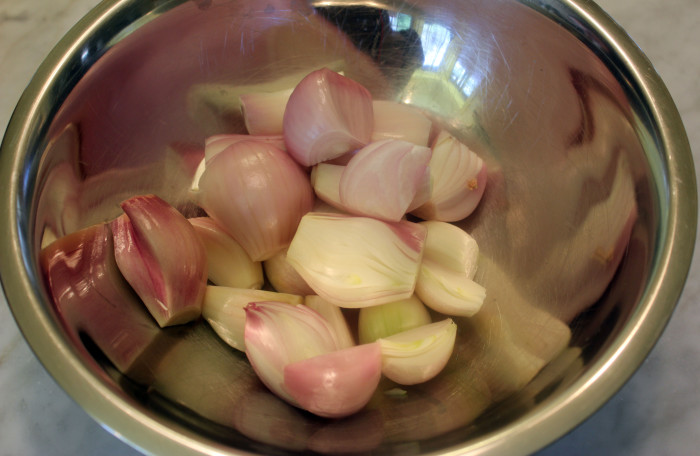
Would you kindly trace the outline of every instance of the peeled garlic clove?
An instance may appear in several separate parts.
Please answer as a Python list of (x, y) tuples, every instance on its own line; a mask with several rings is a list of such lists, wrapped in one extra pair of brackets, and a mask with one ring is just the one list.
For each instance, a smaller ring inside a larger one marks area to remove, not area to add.
[(468, 279), (473, 279), (477, 270), (479, 258), (479, 248), (476, 240), (467, 232), (452, 224), (438, 221), (419, 222), (427, 231), (425, 246), (424, 262), (436, 263), (448, 269), (456, 271), (463, 271)]
[(477, 313), (481, 308), (486, 296), (485, 288), (479, 284), (467, 278), (464, 273), (449, 270), (442, 268), (423, 265), (422, 264), (415, 290), (417, 296), (430, 308), (445, 315), (470, 317)]
[(256, 92), (244, 94), (240, 96), (241, 107), (247, 131), (251, 135), (282, 135), (283, 131), (283, 119), (285, 108), (293, 89), (287, 89), (273, 92)]
[(362, 409), (369, 401), (377, 388), (382, 373), (382, 357), (378, 342), (343, 349), (287, 365), (284, 370), (284, 387), (300, 407), (319, 416), (331, 418), (338, 418), (350, 415)]
[(363, 86), (348, 78), (325, 68), (310, 73), (298, 84), (290, 96), (285, 110), (283, 125), (285, 141), (289, 152), (296, 161), (305, 166), (309, 166), (338, 157), (354, 149), (360, 148), (370, 142), (373, 126), (373, 116), (371, 95)]
[(336, 340), (327, 321), (315, 311), (303, 305), (293, 306), (278, 302), (254, 302), (246, 306), (245, 343), (247, 356), (253, 368), (262, 382), (273, 392), (283, 399), (296, 406), (296, 401), (284, 387), (284, 367), (290, 364), (337, 350)]
[(427, 229), (427, 233), (423, 257), (415, 290), (416, 295), (429, 307), (443, 314), (455, 316), (471, 316), (478, 312), (483, 304), (486, 294), (485, 288), (472, 280), (477, 270), (479, 250), (476, 241), (465, 231), (447, 222), (430, 221), (420, 223)]
[(422, 256), (426, 229), (421, 225), (405, 221), (389, 223), (371, 218), (324, 213), (309, 213), (303, 217), (287, 253), (287, 260), (317, 294), (332, 303), (342, 307), (362, 307), (381, 304), (408, 298), (412, 295)]
[(399, 221), (404, 216), (424, 182), (425, 174), (431, 155), (430, 148), (415, 145), (405, 141), (395, 140), (385, 140), (372, 143), (358, 151), (342, 172), (339, 184), (339, 195), (342, 205), (353, 213), (377, 218), (389, 221)]
[(385, 376), (397, 383), (404, 385), (411, 385), (425, 382), (436, 376), (446, 365), (452, 353), (456, 338), (457, 326), (450, 318), (406, 331), (378, 340), (381, 348), (383, 363), (382, 371)]
[(363, 308), (359, 310), (358, 328), (359, 342), (363, 344), (370, 343), (382, 338), (388, 337), (407, 330), (430, 324), (431, 320), (430, 314), (424, 304), (414, 295), (407, 299), (380, 305)]
[(207, 278), (207, 267), (205, 250), (193, 227), (177, 210), (155, 195), (133, 197), (120, 204), (125, 213), (111, 223), (114, 240), (115, 258), (121, 272), (161, 327), (189, 322), (199, 317)]
[(304, 296), (314, 294), (314, 292), (304, 280), (287, 261), (287, 249), (284, 249), (269, 259), (263, 262), (263, 266), (267, 279), (275, 290), (279, 292), (288, 293)]
[(262, 263), (252, 261), (243, 248), (210, 217), (196, 217), (189, 220), (203, 244), (206, 252), (208, 275), (208, 279), (216, 285), (235, 288), (260, 289), (264, 282)]
[(304, 298), (297, 295), (261, 290), (244, 289), (219, 286), (207, 286), (202, 308), (202, 315), (221, 339), (229, 345), (241, 351), (245, 351), (245, 339), (244, 335), (246, 318), (245, 307), (252, 302), (272, 301), (286, 303), (290, 305), (303, 304)]
[(321, 200), (337, 209), (347, 212), (343, 204), (340, 200), (340, 196), (339, 192), (340, 186), (340, 182), (345, 166), (326, 163), (319, 163), (312, 168), (310, 178), (311, 184), (317, 197)]
[(432, 126), (432, 122), (415, 107), (401, 103), (385, 100), (375, 100), (373, 103), (374, 121), (372, 137), (372, 141), (377, 141), (385, 139), (398, 139), (410, 142), (416, 145), (427, 147)]
[(482, 159), (467, 147), (447, 132), (443, 131), (438, 135), (432, 148), (432, 157), (430, 161), (430, 170), (432, 186), (432, 194), (430, 200), (422, 206), (412, 211), (413, 215), (428, 220), (437, 220), (449, 222), (461, 220), (470, 215), (478, 205), (484, 193), (487, 179), (487, 173), (486, 166)]
[(316, 311), (326, 319), (333, 329), (334, 334), (337, 338), (337, 344), (339, 348), (348, 348), (354, 346), (355, 342), (345, 317), (342, 312), (342, 309), (338, 306), (329, 302), (317, 295), (307, 295), (304, 300), (304, 304), (308, 307)]
[(208, 162), (215, 156), (233, 144), (244, 141), (249, 141), (253, 140), (270, 144), (284, 151), (286, 148), (282, 134), (276, 135), (259, 135), (255, 136), (242, 134), (223, 134), (211, 136), (205, 139), (205, 148), (204, 152), (205, 156), (205, 161)]
[(289, 244), (303, 215), (311, 209), (314, 199), (313, 191), (307, 177), (293, 160), (284, 152), (270, 144), (254, 141), (243, 141), (230, 146), (210, 161), (200, 180), (199, 204), (211, 217), (243, 247), (253, 261), (263, 261), (269, 259)]

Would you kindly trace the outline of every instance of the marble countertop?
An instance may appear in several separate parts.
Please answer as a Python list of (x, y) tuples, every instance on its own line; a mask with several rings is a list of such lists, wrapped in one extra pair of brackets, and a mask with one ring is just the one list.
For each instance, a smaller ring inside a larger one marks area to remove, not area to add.
[[(542, 456), (565, 455), (608, 455), (667, 456), (695, 454), (700, 443), (700, 314), (697, 310), (697, 302), (700, 298), (700, 272), (697, 249), (686, 287), (670, 324), (646, 361), (620, 392), (593, 416), (569, 434), (538, 454)], [(3, 296), (0, 296), (0, 456), (21, 455), (135, 455), (139, 453), (102, 428), (68, 397), (40, 365), (19, 332)], [(696, 163), (700, 163), (700, 57), (696, 48), (700, 40), (700, 4), (695, 0), (598, 0), (599, 4), (623, 26), (646, 54), (666, 83), (679, 109), (688, 132)], [(59, 38), (97, 2), (93, 0), (25, 0), (21, 2), (0, 0), (0, 130), (4, 131), (15, 104), (34, 71)]]

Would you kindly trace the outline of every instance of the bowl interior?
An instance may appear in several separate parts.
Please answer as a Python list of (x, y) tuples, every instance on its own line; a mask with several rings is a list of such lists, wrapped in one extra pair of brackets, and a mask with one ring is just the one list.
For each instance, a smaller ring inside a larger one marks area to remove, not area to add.
[[(532, 452), (570, 429), (608, 399), (643, 359), (669, 317), (689, 264), (689, 254), (681, 260), (664, 296), (656, 288), (664, 275), (673, 213), (668, 144), (652, 98), (629, 61), (583, 13), (594, 13), (621, 38), (621, 33), (593, 6), (572, 3), (480, 0), (392, 3), (278, 1), (210, 1), (116, 2), (95, 9), (54, 52), (36, 78), (27, 132), (6, 145), (27, 151), (16, 163), (16, 174), (24, 177), (13, 194), (22, 210), (14, 215), (33, 304), (18, 310), (17, 299), (9, 299), (25, 335), (52, 374), (93, 416), (142, 449), (263, 453), (340, 452), (422, 453), (455, 450)], [(401, 101), (420, 108), (484, 157), (489, 170), (487, 190), (478, 211), (458, 225), (476, 237), (483, 255), (477, 279), (487, 288), (487, 302), (476, 318), (461, 319), (454, 357), (439, 378), (396, 394), (395, 385), (383, 383), (367, 409), (347, 419), (330, 421), (309, 416), (273, 397), (255, 378), (244, 356), (222, 344), (204, 322), (164, 331), (132, 372), (116, 370), (88, 325), (66, 326), (52, 305), (38, 263), (39, 251), (49, 240), (118, 216), (120, 201), (137, 194), (156, 193), (189, 216), (199, 213), (188, 189), (208, 135), (245, 132), (237, 98), (240, 93), (290, 88), (311, 70), (326, 66), (364, 84), (375, 98)], [(623, 344), (634, 352), (619, 357)], [(62, 359), (47, 360), (57, 349)], [(48, 331), (41, 341), (33, 332)]]

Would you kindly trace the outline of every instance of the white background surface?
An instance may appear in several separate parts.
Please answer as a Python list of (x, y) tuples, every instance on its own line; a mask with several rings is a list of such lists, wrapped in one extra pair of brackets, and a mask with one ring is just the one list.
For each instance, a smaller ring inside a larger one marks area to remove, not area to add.
[[(668, 456), (698, 454), (700, 445), (700, 313), (697, 306), (700, 274), (696, 254), (685, 291), (668, 328), (647, 360), (626, 386), (597, 413), (570, 434), (543, 451), (540, 455), (613, 455)], [(0, 456), (31, 455), (134, 455), (138, 453), (101, 428), (59, 388), (35, 358), (19, 333), (4, 298), (0, 296)], [(689, 135), (696, 163), (700, 162), (700, 13), (700, 3), (696, 0), (599, 0), (599, 4), (622, 25), (647, 55), (666, 83), (679, 108)], [(96, 0), (0, 0), (0, 131), (4, 131), (15, 104), (34, 71), (59, 38), (95, 4)]]

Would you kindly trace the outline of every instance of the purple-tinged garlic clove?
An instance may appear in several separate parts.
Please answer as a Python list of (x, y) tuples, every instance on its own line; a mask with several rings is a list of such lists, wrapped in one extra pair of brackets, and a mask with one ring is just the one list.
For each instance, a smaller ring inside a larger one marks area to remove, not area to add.
[(339, 196), (341, 204), (353, 213), (389, 221), (397, 222), (403, 217), (424, 185), (428, 164), (431, 158), (431, 150), (423, 146), (417, 146), (408, 142), (399, 140), (384, 140), (372, 143), (358, 151), (349, 162), (341, 174), (339, 185)]
[(319, 416), (331, 418), (341, 418), (357, 412), (367, 404), (377, 388), (382, 372), (382, 355), (378, 342), (343, 349), (286, 365), (284, 372), (284, 387), (300, 407)]
[(302, 216), (311, 209), (314, 199), (313, 191), (306, 175), (294, 161), (283, 151), (269, 144), (256, 141), (244, 141), (233, 144), (210, 161), (199, 182), (198, 200), (201, 207), (244, 248), (253, 261), (267, 260), (289, 245)]
[(326, 320), (318, 313), (303, 305), (291, 306), (285, 302), (253, 302), (246, 306), (245, 340), (246, 354), (253, 368), (260, 379), (271, 391), (281, 398), (294, 405), (298, 404), (284, 386), (284, 368), (289, 364), (338, 350), (332, 329)]
[(105, 223), (88, 227), (61, 238), (43, 249), (40, 256), (41, 266), (57, 311), (73, 338), (78, 342), (83, 334), (87, 335), (119, 371), (138, 381), (149, 381), (141, 375), (150, 371), (139, 366), (149, 347), (156, 345), (163, 333), (122, 276), (115, 261), (112, 234)]
[(121, 204), (124, 213), (111, 223), (114, 240), (115, 259), (122, 274), (143, 301), (149, 311), (161, 327), (186, 323), (199, 317), (207, 279), (207, 263), (205, 250), (194, 229), (184, 216), (166, 202), (154, 195), (132, 197)]
[(303, 304), (305, 298), (297, 295), (261, 290), (244, 289), (219, 286), (207, 286), (202, 308), (202, 315), (219, 337), (229, 345), (241, 351), (245, 351), (245, 328), (246, 316), (245, 307), (252, 302), (270, 301), (281, 302), (291, 305)]
[(373, 126), (372, 96), (361, 84), (325, 68), (310, 73), (297, 85), (289, 98), (284, 115), (284, 137), (289, 152), (296, 161), (305, 166), (312, 166), (318, 163), (336, 158), (350, 151), (364, 146), (370, 142)]

